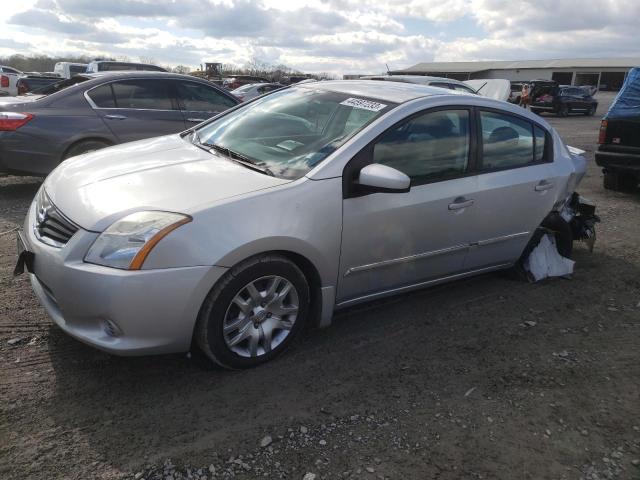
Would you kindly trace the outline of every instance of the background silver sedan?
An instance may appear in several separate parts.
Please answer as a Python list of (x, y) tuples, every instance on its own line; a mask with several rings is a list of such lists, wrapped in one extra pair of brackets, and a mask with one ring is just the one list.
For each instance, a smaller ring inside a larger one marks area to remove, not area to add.
[(335, 308), (515, 265), (541, 224), (564, 206), (586, 169), (583, 158), (571, 154), (555, 131), (542, 119), (507, 103), (418, 85), (370, 81), (337, 81), (297, 85), (239, 106), (188, 132), (111, 147), (67, 160), (48, 177), (30, 209), (21, 238), (25, 252), (19, 260), (30, 269), (33, 288), (50, 315), (62, 329), (82, 341), (109, 352), (126, 355), (188, 351), (194, 343), (219, 365), (232, 368), (249, 367), (270, 359), (286, 348), (307, 325), (329, 326)]
[(279, 89), (285, 86), (277, 83), (255, 83), (253, 84), (247, 84), (240, 87), (231, 91), (231, 93), (241, 101), (247, 101), (269, 92)]

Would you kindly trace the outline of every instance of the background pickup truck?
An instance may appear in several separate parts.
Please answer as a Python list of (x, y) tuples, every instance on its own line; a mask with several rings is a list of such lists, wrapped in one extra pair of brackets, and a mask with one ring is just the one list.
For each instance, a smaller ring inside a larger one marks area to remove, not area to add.
[(7, 66), (0, 66), (0, 96), (14, 96), (18, 95), (17, 86), (17, 81), (20, 76), (22, 76), (22, 72)]
[(595, 156), (596, 164), (603, 168), (604, 176), (604, 188), (617, 191), (628, 191), (635, 190), (640, 180), (640, 69), (636, 68), (631, 70), (625, 83), (602, 121), (598, 140), (599, 146)]
[(48, 76), (27, 75), (19, 77), (16, 84), (17, 88), (17, 95), (23, 95), (30, 92), (36, 92), (44, 87), (54, 84), (63, 80), (62, 78), (55, 76)]

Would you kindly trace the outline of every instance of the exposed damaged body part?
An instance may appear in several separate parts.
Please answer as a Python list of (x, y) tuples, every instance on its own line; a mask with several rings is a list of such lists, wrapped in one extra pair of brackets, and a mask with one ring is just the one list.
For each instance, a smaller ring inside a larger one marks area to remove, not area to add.
[(538, 281), (548, 277), (566, 277), (573, 272), (574, 262), (570, 259), (574, 241), (585, 242), (590, 252), (593, 251), (596, 240), (596, 223), (600, 222), (600, 218), (595, 214), (596, 206), (574, 191), (564, 206), (559, 212), (552, 212), (543, 222), (532, 239), (528, 248), (523, 255), (522, 264), (524, 270), (530, 274), (530, 280)]
[(595, 224), (600, 222), (600, 218), (595, 214), (596, 206), (576, 192), (574, 192), (569, 203), (565, 207), (561, 213), (564, 219), (569, 222), (571, 228), (572, 236), (574, 241), (581, 241), (586, 242), (591, 252), (593, 250), (596, 239), (596, 235)]

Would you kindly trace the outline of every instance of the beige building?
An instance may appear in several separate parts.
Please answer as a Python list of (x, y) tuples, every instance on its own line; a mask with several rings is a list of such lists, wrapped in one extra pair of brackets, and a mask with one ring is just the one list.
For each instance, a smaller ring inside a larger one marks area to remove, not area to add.
[(543, 79), (554, 80), (561, 84), (582, 86), (586, 85), (595, 86), (602, 90), (619, 90), (623, 83), (629, 70), (634, 67), (640, 67), (640, 58), (580, 58), (576, 59), (513, 61), (444, 62), (433, 62), (421, 63), (405, 69), (392, 71), (391, 74), (425, 75), (452, 78), (460, 80), (491, 78), (499, 78), (514, 81), (527, 81), (537, 79)]

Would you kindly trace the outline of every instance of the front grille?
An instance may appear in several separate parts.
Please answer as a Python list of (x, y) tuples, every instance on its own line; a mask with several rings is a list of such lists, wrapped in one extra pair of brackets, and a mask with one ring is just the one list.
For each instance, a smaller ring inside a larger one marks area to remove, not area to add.
[(77, 231), (79, 227), (64, 216), (50, 200), (43, 187), (41, 188), (36, 199), (36, 219), (34, 227), (35, 233), (39, 240), (51, 246), (60, 247), (64, 246)]

